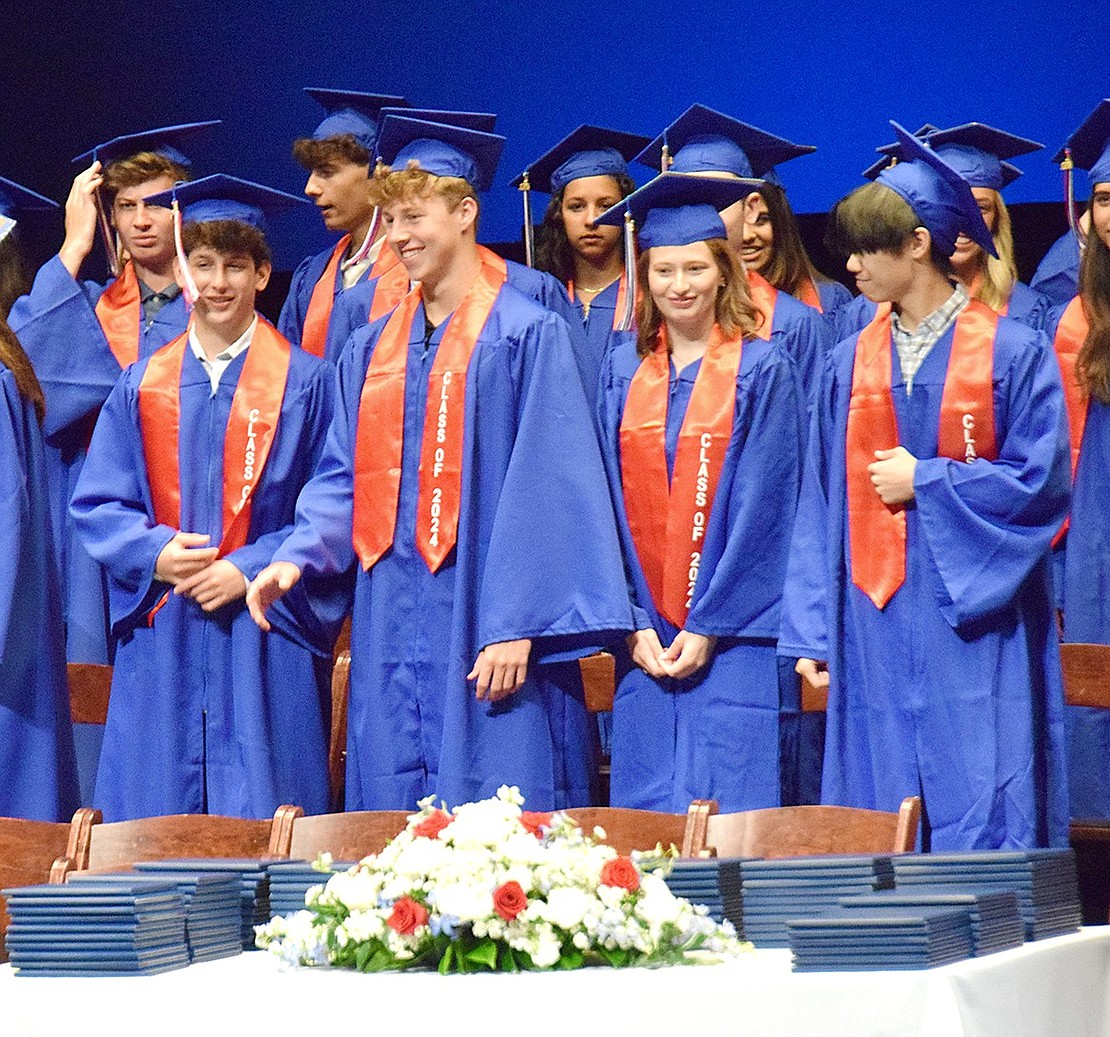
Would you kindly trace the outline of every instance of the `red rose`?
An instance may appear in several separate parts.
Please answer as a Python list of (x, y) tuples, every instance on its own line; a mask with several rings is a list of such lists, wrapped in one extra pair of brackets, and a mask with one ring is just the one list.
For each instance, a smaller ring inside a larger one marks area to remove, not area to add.
[(494, 908), (499, 916), (507, 921), (511, 921), (527, 907), (528, 901), (526, 895), (518, 882), (510, 881), (503, 884), (493, 891)]
[(411, 935), (419, 926), (427, 924), (429, 917), (429, 913), (425, 906), (407, 896), (402, 896), (394, 903), (392, 913), (385, 923), (397, 933), (404, 935)]
[(412, 830), (415, 837), (437, 838), (441, 832), (453, 822), (453, 816), (439, 809), (431, 814)]
[(552, 813), (546, 813), (527, 811), (522, 811), (520, 820), (523, 827), (537, 838), (542, 839), (541, 827), (550, 827), (552, 817)]
[(619, 856), (605, 863), (602, 869), (600, 879), (601, 884), (621, 888), (633, 892), (640, 888), (640, 879), (638, 871), (629, 857), (625, 856)]

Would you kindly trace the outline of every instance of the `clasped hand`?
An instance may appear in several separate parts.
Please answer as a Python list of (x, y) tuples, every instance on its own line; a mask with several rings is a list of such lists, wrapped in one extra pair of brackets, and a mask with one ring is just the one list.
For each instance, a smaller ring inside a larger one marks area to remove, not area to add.
[(905, 503), (914, 498), (914, 480), (917, 458), (903, 447), (899, 446), (893, 449), (874, 451), (877, 460), (868, 465), (868, 470), (873, 486), (884, 504), (893, 505)]
[(627, 637), (626, 643), (634, 664), (652, 677), (680, 679), (690, 676), (706, 665), (715, 649), (717, 638), (681, 630), (665, 650), (654, 628), (635, 631)]
[(192, 599), (206, 612), (210, 612), (245, 596), (247, 585), (244, 575), (233, 563), (217, 557), (219, 548), (204, 546), (211, 540), (208, 535), (181, 531), (176, 533), (159, 554), (155, 567), (155, 578), (174, 587), (174, 594)]

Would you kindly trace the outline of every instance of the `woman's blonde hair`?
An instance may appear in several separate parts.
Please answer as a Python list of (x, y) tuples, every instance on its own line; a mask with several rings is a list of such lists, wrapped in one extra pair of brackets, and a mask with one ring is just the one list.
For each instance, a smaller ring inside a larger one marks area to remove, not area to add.
[(995, 224), (991, 231), (998, 257), (993, 257), (983, 250), (980, 261), (981, 279), (975, 295), (977, 299), (993, 309), (1000, 310), (1009, 300), (1018, 277), (1014, 254), (1014, 247), (1011, 220), (1005, 204), (998, 190), (992, 190), (995, 212)]
[[(746, 338), (752, 336), (761, 325), (763, 318), (750, 296), (745, 275), (738, 260), (724, 239), (708, 239), (706, 243), (716, 263), (722, 282), (715, 301), (715, 322), (729, 338), (740, 336)], [(645, 357), (654, 351), (659, 330), (663, 323), (663, 318), (651, 295), (648, 278), (651, 249), (647, 249), (639, 257), (637, 263), (637, 279), (639, 290), (637, 309), (637, 352)]]

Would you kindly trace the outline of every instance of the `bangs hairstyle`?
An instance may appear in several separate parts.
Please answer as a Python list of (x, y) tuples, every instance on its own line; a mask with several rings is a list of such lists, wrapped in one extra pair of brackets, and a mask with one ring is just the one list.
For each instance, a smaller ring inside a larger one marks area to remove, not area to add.
[(756, 192), (765, 200), (773, 234), (771, 257), (761, 274), (774, 287), (794, 296), (807, 278), (815, 285), (828, 279), (818, 273), (805, 249), (795, 217), (785, 192), (782, 188), (768, 183)]
[(380, 207), (415, 197), (423, 199), (438, 196), (444, 201), (449, 211), (454, 212), (465, 198), (472, 198), (478, 203), (476, 191), (470, 183), (462, 178), (436, 175), (420, 168), (418, 163), (413, 158), (404, 169), (394, 169), (383, 164), (378, 165), (371, 178), (371, 204)]
[[(881, 183), (871, 182), (856, 189), (836, 204), (830, 213), (829, 226), (826, 236), (826, 246), (830, 252), (846, 257), (855, 254), (883, 252), (900, 253), (917, 228), (925, 226), (907, 201), (895, 191)], [(943, 274), (952, 275), (950, 257), (942, 253), (930, 234), (930, 255), (933, 263)]]
[[(727, 338), (750, 338), (762, 324), (763, 318), (750, 297), (747, 279), (735, 254), (724, 239), (709, 239), (705, 243), (709, 248), (723, 283), (715, 301), (715, 323), (719, 325)], [(663, 318), (651, 295), (648, 276), (652, 249), (647, 249), (637, 259), (637, 281), (639, 289), (637, 307), (637, 352), (643, 358), (655, 350), (658, 332), (663, 323)]]
[(370, 152), (351, 134), (340, 134), (320, 140), (309, 138), (302, 138), (295, 140), (292, 146), (292, 154), (296, 162), (309, 171), (323, 167), (349, 163), (369, 168), (371, 160)]
[(185, 223), (182, 228), (182, 242), (186, 256), (197, 248), (208, 247), (223, 256), (249, 256), (253, 261), (256, 269), (272, 262), (270, 249), (264, 235), (256, 228), (236, 220), (216, 220), (205, 222)]
[(110, 201), (121, 188), (137, 186), (151, 180), (164, 176), (175, 182), (190, 180), (189, 169), (163, 155), (154, 152), (144, 151), (111, 163), (107, 167), (104, 174), (104, 185)]
[[(536, 260), (537, 269), (550, 273), (559, 281), (565, 283), (575, 278), (575, 254), (567, 236), (562, 213), (562, 207), (567, 184), (550, 199), (537, 235)], [(617, 186), (621, 201), (635, 190), (635, 184), (627, 174), (611, 175)], [(618, 249), (623, 257), (623, 232), (618, 238)]]
[(1092, 231), (1087, 237), (1087, 245), (1082, 254), (1079, 279), (1079, 293), (1083, 310), (1089, 324), (1088, 335), (1077, 357), (1076, 366), (1077, 381), (1083, 392), (1105, 404), (1110, 404), (1110, 250), (1098, 234)]

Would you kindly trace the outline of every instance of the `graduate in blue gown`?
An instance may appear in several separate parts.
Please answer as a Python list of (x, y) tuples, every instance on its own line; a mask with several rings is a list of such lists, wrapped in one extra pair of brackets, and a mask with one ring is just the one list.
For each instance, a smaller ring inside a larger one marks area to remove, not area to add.
[(1038, 265), (1030, 284), (1031, 289), (1045, 296), (1053, 306), (1065, 304), (1078, 293), (1078, 282), (1081, 251), (1075, 233), (1069, 229), (1052, 244)]
[(0, 774), (0, 815), (46, 821), (68, 821), (79, 803), (57, 573), (54, 559), (41, 424), (44, 411), (43, 394), (30, 363), (7, 323), (8, 307), (24, 276), (15, 227), (26, 213), (57, 208), (54, 202), (9, 180), (0, 177), (0, 533), (4, 563), (0, 573)]
[[(904, 796), (921, 793), (933, 850), (1067, 845), (1062, 685), (1046, 554), (1067, 506), (1067, 441), (1059, 373), (1043, 337), (967, 299), (965, 289), (951, 285), (946, 262), (961, 231), (989, 251), (994, 248), (968, 186), (943, 160), (896, 126), (906, 158), (837, 205), (833, 218), (856, 283), (876, 302), (892, 302), (860, 336), (839, 344), (826, 361), (814, 416), (783, 601), (782, 654), (799, 656), (799, 671), (830, 688), (823, 796), (826, 802), (894, 811)], [(960, 363), (949, 366), (958, 338)]]
[[(598, 226), (594, 220), (636, 188), (626, 164), (649, 143), (646, 137), (583, 124), (529, 165), (526, 171), (513, 181), (525, 200), (525, 232), (527, 256), (536, 255), (532, 265), (553, 275), (565, 287), (570, 301), (584, 329), (599, 370), (613, 331), (631, 329), (634, 298), (630, 299), (621, 227)], [(551, 194), (533, 249), (529, 199), (532, 190)]]
[(396, 264), (396, 258), (386, 245), (375, 207), (370, 203), (369, 176), (375, 153), (377, 125), (382, 109), (408, 106), (404, 97), (334, 89), (306, 88), (306, 92), (328, 112), (309, 137), (299, 138), (293, 143), (293, 156), (310, 174), (303, 190), (319, 210), (326, 228), (343, 235), (335, 245), (302, 261), (294, 271), (277, 327), (290, 342), (333, 361), (346, 338), (331, 334), (330, 319), (337, 297), (357, 284), (374, 279)]
[[(89, 164), (75, 179), (66, 206), (66, 236), (60, 251), (39, 270), (30, 293), (14, 303), (9, 320), (34, 365), (45, 395), (48, 411), (43, 425), (58, 569), (61, 575), (68, 660), (106, 664), (110, 659), (105, 579), (101, 570), (83, 550), (67, 511), (98, 410), (126, 365), (150, 354), (183, 332), (188, 317), (173, 275), (173, 231), (169, 210), (145, 206), (144, 197), (189, 177), (190, 161), (179, 149), (196, 131), (217, 124), (210, 122), (160, 128), (116, 138), (74, 159)], [(118, 276), (107, 284), (79, 280), (81, 270), (94, 246), (102, 195), (123, 259)]]
[[(775, 165), (816, 150), (812, 146), (798, 145), (700, 105), (692, 105), (638, 156), (638, 160), (652, 167), (678, 172), (746, 178), (774, 176)], [(795, 362), (808, 398), (813, 393), (823, 357), (833, 342), (831, 324), (815, 309), (774, 286), (757, 271), (747, 267), (751, 295), (759, 308), (770, 317), (770, 336)], [(729, 243), (743, 263), (746, 200), (729, 207), (722, 215), (728, 234)]]
[(596, 728), (581, 699), (562, 690), (577, 681), (577, 659), (631, 627), (616, 531), (597, 442), (563, 321), (511, 287), (503, 261), (474, 242), (478, 190), (490, 184), (504, 138), (492, 134), (390, 116), (384, 121), (379, 144), (385, 164), (375, 173), (389, 241), (421, 288), (392, 314), (349, 343), (338, 365), (338, 405), (322, 463), (300, 497), (296, 528), (252, 586), (248, 599), (261, 624), (271, 603), (306, 575), (341, 572), (356, 564), (348, 735), (347, 808), (410, 808), (431, 792), (454, 804), (492, 794), (501, 783), (516, 784), (536, 810), (590, 803), (596, 794)]
[(110, 706), (94, 800), (108, 820), (188, 811), (267, 818), (283, 802), (321, 813), (327, 804), (331, 643), (306, 644), (277, 632), (265, 634), (252, 622), (243, 601), (248, 581), (266, 565), (274, 548), (292, 527), (296, 498), (319, 458), (332, 411), (333, 372), (329, 365), (292, 346), (254, 312), (254, 302), (271, 272), (262, 212), (299, 204), (300, 199), (221, 175), (181, 186), (150, 201), (169, 206), (172, 194), (184, 208), (182, 280), (196, 300), (189, 332), (126, 370), (101, 411), (71, 508), (85, 546), (109, 573), (112, 632), (117, 643)]
[[(1110, 484), (1110, 329), (1105, 316), (1110, 306), (1110, 100), (1103, 100), (1067, 142), (1077, 168), (1088, 170), (1091, 196), (1088, 212), (1089, 229), (1080, 272), (1080, 294), (1051, 313), (1048, 327), (1064, 369), (1073, 449), (1074, 478), (1069, 527), (1057, 551), (1058, 575), (1057, 600), (1063, 612), (1064, 641), (1110, 644), (1110, 602), (1105, 589), (1110, 566), (1110, 521), (1107, 516)], [(1070, 804), (1071, 817), (1110, 819), (1110, 713), (1093, 707), (1067, 706)]]
[[(752, 182), (663, 173), (601, 218), (601, 224), (619, 225), (630, 208), (640, 232), (638, 336), (616, 344), (604, 362), (598, 406), (607, 471), (618, 512), (636, 631), (617, 655), (618, 684), (613, 713), (611, 800), (613, 805), (682, 813), (694, 798), (714, 798), (726, 812), (781, 805), (779, 678), (775, 647), (782, 585), (801, 469), (805, 405), (793, 364), (776, 345), (754, 335), (762, 316), (751, 301), (742, 269), (726, 242), (720, 210), (751, 193)], [(681, 514), (687, 494), (696, 498), (684, 524)], [(694, 450), (679, 444), (705, 429)], [(658, 457), (652, 480), (646, 460)], [(653, 530), (652, 513), (663, 517)]]
[[(1041, 149), (1043, 145), (980, 123), (969, 123), (944, 129), (929, 126), (915, 134), (933, 148), (967, 180), (990, 232), (997, 256), (988, 254), (966, 235), (959, 234), (951, 260), (956, 276), (968, 289), (971, 296), (985, 303), (997, 312), (1036, 330), (1043, 330), (1049, 306), (1047, 297), (1018, 280), (1010, 215), (1000, 192), (1021, 175), (1021, 171), (1008, 160)], [(874, 318), (876, 306), (862, 294), (838, 314), (836, 322), (839, 340), (855, 334)], [(889, 164), (890, 156), (897, 156), (897, 145), (887, 145), (879, 149), (888, 156), (868, 169), (864, 175), (872, 179)]]

